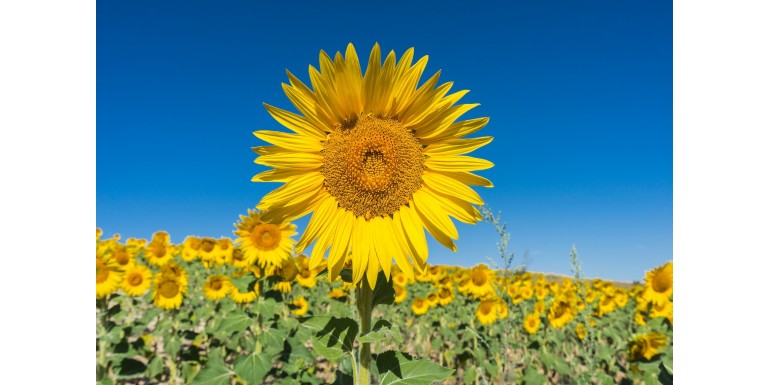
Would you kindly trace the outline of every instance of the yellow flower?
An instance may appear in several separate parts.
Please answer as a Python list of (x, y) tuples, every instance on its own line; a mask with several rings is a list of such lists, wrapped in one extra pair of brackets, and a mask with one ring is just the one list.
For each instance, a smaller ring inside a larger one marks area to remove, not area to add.
[(96, 297), (97, 299), (106, 297), (117, 290), (122, 280), (122, 275), (118, 270), (116, 264), (109, 258), (104, 258), (96, 257)]
[(400, 286), (405, 287), (408, 283), (408, 278), (403, 273), (393, 274), (393, 284), (397, 286)]
[(272, 287), (276, 290), (282, 293), (287, 293), (291, 292), (291, 282), (287, 281), (280, 281), (282, 282), (278, 282)]
[(201, 244), (201, 240), (196, 237), (188, 236), (185, 240), (182, 245), (182, 250), (181, 257), (183, 261), (190, 262), (194, 260), (198, 257), (198, 252), (200, 248)]
[(161, 272), (156, 275), (153, 296), (154, 304), (157, 306), (167, 310), (178, 308), (180, 307), (183, 301), (183, 297), (186, 292), (187, 288), (186, 282), (182, 283), (178, 277)]
[(425, 314), (428, 310), (430, 306), (426, 299), (419, 298), (415, 298), (412, 303), (411, 308), (414, 314), (419, 316), (420, 315)]
[(143, 254), (146, 261), (152, 265), (156, 266), (161, 267), (173, 260), (173, 256), (168, 244), (154, 241), (148, 244), (145, 248)]
[(240, 304), (250, 303), (256, 300), (258, 293), (258, 287), (255, 283), (253, 290), (249, 290), (245, 292), (241, 292), (235, 288), (230, 292), (230, 296), (233, 301)]
[(547, 286), (543, 285), (538, 285), (535, 289), (535, 297), (540, 301), (544, 300), (547, 296), (548, 294), (548, 290)]
[(498, 309), (498, 305), (496, 300), (482, 300), (479, 305), (476, 312), (476, 317), (482, 325), (487, 325), (491, 324), (495, 322), (497, 318)]
[(205, 297), (211, 300), (218, 301), (223, 299), (229, 295), (233, 287), (229, 277), (217, 274), (209, 276), (203, 286), (203, 290)]
[(454, 291), (451, 286), (443, 286), (439, 289), (438, 293), (438, 302), (441, 306), (445, 306), (452, 302), (454, 298)]
[(434, 88), (438, 80), (437, 74), (417, 89), (417, 84), (427, 62), (426, 56), (412, 66), (413, 50), (409, 48), (397, 64), (395, 53), (391, 51), (382, 65), (379, 44), (372, 49), (366, 73), (362, 75), (360, 64), (353, 45), (349, 43), (344, 57), (338, 52), (333, 61), (323, 50), (320, 56), (320, 72), (310, 67), (311, 90), (291, 74), (283, 90), (301, 114), (295, 114), (266, 104), (267, 111), (292, 133), (256, 131), (257, 137), (276, 146), (255, 147), (256, 163), (273, 168), (255, 176), (252, 181), (275, 181), (286, 183), (264, 197), (258, 208), (268, 211), (269, 220), (293, 220), (313, 212), (312, 217), (296, 248), (299, 253), (315, 241), (311, 257), (311, 268), (319, 265), (328, 251), (329, 280), (334, 281), (341, 270), (346, 256), (352, 251), (353, 284), (358, 285), (365, 275), (370, 287), (374, 287), (380, 269), (389, 280), (393, 257), (403, 273), (411, 278), (415, 265), (418, 271), (425, 270), (428, 251), (424, 228), (440, 243), (454, 251), (458, 233), (451, 216), (464, 223), (476, 223), (482, 217), (474, 205), (483, 204), (482, 198), (468, 185), (492, 187), (491, 182), (470, 172), (493, 167), (492, 162), (463, 155), (491, 142), (491, 137), (462, 139), (486, 125), (488, 118), (481, 118), (454, 122), (476, 104), (453, 105), (467, 92), (463, 91), (445, 96), (452, 83)]
[(162, 244), (166, 244), (170, 243), (170, 238), (169, 234), (165, 231), (159, 231), (155, 233), (154, 232), (151, 242), (161, 243)]
[(131, 296), (140, 296), (146, 293), (150, 287), (152, 282), (152, 272), (147, 267), (137, 264), (125, 272), (124, 278), (121, 286), (124, 292)]
[(406, 289), (400, 286), (396, 285), (393, 286), (395, 292), (395, 296), (394, 303), (400, 303), (404, 301), (407, 297), (408, 293)]
[(506, 303), (506, 302), (501, 299), (497, 299), (496, 302), (496, 311), (497, 317), (498, 319), (502, 319), (507, 318), (508, 314), (508, 307)]
[(115, 243), (110, 252), (112, 260), (114, 261), (117, 267), (121, 271), (126, 271), (130, 269), (135, 265), (135, 261), (134, 257), (130, 252), (127, 247), (116, 242)]
[(328, 295), (329, 298), (336, 299), (347, 297), (348, 293), (338, 288), (334, 288)]
[(435, 307), (439, 302), (439, 298), (437, 294), (437, 293), (434, 292), (427, 295), (426, 299), (430, 307)]
[(667, 263), (646, 273), (645, 282), (645, 289), (643, 295), (646, 300), (655, 304), (660, 304), (669, 300), (673, 293), (673, 262), (667, 262)]
[(575, 310), (572, 305), (566, 298), (561, 298), (554, 301), (550, 307), (548, 317), (550, 325), (555, 328), (560, 328), (567, 324), (574, 316)]
[(245, 257), (249, 264), (257, 263), (264, 268), (268, 266), (281, 266), (283, 262), (290, 258), (295, 241), (289, 237), (296, 235), (296, 226), (286, 221), (276, 222), (263, 220), (264, 213), (257, 210), (248, 209), (248, 216), (241, 215), (239, 223), (233, 224), (236, 228), (234, 234), (239, 237), (235, 240), (244, 253)]
[(629, 344), (629, 360), (634, 361), (638, 361), (644, 359), (649, 360), (658, 354), (660, 348), (665, 347), (666, 343), (666, 336), (656, 331), (653, 331), (647, 334), (635, 334)]
[(599, 302), (599, 316), (601, 317), (614, 311), (617, 305), (612, 296), (607, 295), (603, 293)]
[(534, 311), (538, 313), (539, 314), (544, 314), (546, 313), (545, 306), (545, 302), (541, 300), (541, 301), (536, 302), (534, 309)]
[(670, 301), (666, 301), (659, 304), (653, 304), (650, 310), (649, 314), (650, 318), (666, 318), (669, 322), (669, 323), (673, 325), (673, 303)]
[(494, 279), (494, 270), (489, 269), (486, 265), (482, 264), (473, 268), (470, 272), (468, 280), (463, 287), (465, 292), (476, 298), (483, 298), (494, 293), (494, 288), (491, 286)]
[(645, 318), (643, 314), (639, 312), (636, 312), (634, 317), (636, 324), (640, 325), (641, 326), (646, 326), (647, 324)]
[(540, 314), (535, 312), (526, 316), (524, 320), (524, 327), (527, 332), (531, 335), (536, 333), (539, 328), (541, 323)]
[(296, 275), (295, 280), (296, 278), (297, 283), (304, 287), (311, 288), (315, 287), (317, 282), (316, 276), (314, 271), (306, 268), (299, 272), (301, 273)]
[(217, 252), (217, 242), (215, 239), (206, 237), (207, 238), (201, 238), (201, 242), (200, 247), (198, 251), (198, 256), (202, 261), (207, 262), (212, 262), (216, 260)]
[(233, 244), (231, 238), (222, 238), (217, 242), (216, 251), (217, 251), (216, 260), (219, 265), (222, 265), (232, 263), (233, 249)]
[(302, 297), (301, 296), (290, 304), (298, 308), (292, 310), (292, 314), (296, 316), (302, 316), (307, 313), (309, 306), (309, 305), (306, 299)]
[(588, 332), (584, 324), (580, 323), (576, 326), (575, 331), (577, 336), (579, 340), (584, 340), (586, 337)]
[(185, 270), (180, 266), (173, 262), (170, 262), (161, 267), (159, 274), (165, 278), (179, 280), (183, 286), (187, 286), (188, 282), (187, 274)]

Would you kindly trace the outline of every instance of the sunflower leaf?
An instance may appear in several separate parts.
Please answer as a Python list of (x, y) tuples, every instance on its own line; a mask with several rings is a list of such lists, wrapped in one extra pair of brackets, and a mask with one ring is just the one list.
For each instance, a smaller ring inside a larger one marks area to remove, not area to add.
[(239, 312), (233, 312), (229, 314), (222, 320), (217, 329), (219, 331), (227, 333), (228, 335), (236, 332), (241, 333), (247, 329), (249, 325), (253, 324), (253, 321), (248, 315), (243, 312), (237, 311)]
[(427, 360), (414, 360), (410, 357), (400, 352), (392, 351), (388, 351), (378, 355), (376, 361), (377, 369), (380, 375), (380, 385), (427, 385), (447, 379), (454, 373), (453, 369), (446, 368)]
[(385, 276), (383, 272), (378, 273), (377, 281), (375, 287), (373, 291), (373, 307), (379, 304), (388, 305), (393, 304), (395, 299), (395, 292), (393, 288), (392, 280), (388, 280)]
[(313, 346), (316, 351), (327, 359), (335, 360), (352, 351), (353, 347), (353, 343), (358, 334), (358, 324), (353, 319), (347, 318), (338, 318), (330, 316), (320, 316), (301, 319), (301, 325), (311, 330)]
[(364, 343), (370, 343), (385, 340), (388, 335), (397, 343), (403, 343), (403, 338), (400, 329), (389, 322), (384, 320), (380, 320), (375, 323), (372, 331), (359, 337), (359, 342)]
[(233, 372), (225, 366), (223, 359), (217, 355), (212, 355), (209, 360), (199, 373), (194, 377), (190, 383), (190, 385), (228, 385)]
[(251, 354), (239, 357), (234, 363), (233, 368), (236, 374), (250, 384), (257, 384), (262, 382), (266, 374), (271, 370), (273, 361), (275, 356), (270, 354), (253, 352)]

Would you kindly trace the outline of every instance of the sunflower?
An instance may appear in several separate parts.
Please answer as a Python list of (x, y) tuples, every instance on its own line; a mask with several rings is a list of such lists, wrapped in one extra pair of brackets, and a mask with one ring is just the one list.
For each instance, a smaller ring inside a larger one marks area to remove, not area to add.
[(393, 287), (395, 294), (394, 304), (395, 303), (400, 303), (404, 301), (407, 298), (408, 294), (407, 290), (401, 286), (395, 285)]
[(635, 312), (634, 319), (637, 325), (644, 326), (648, 325), (647, 324), (645, 318), (643, 314), (639, 312)]
[(409, 49), (396, 64), (396, 54), (391, 50), (382, 65), (379, 44), (372, 49), (365, 74), (361, 70), (355, 48), (349, 43), (344, 57), (338, 52), (333, 61), (324, 51), (320, 55), (320, 72), (310, 66), (311, 90), (289, 72), (289, 84), (283, 87), (286, 94), (301, 114), (296, 114), (264, 104), (268, 111), (277, 121), (295, 133), (255, 131), (258, 138), (274, 145), (253, 148), (259, 156), (255, 163), (274, 168), (254, 176), (253, 181), (275, 181), (286, 183), (264, 197), (258, 208), (269, 211), (269, 220), (293, 220), (313, 212), (306, 230), (296, 245), (299, 253), (315, 241), (311, 257), (311, 267), (318, 266), (328, 250), (329, 280), (333, 281), (338, 275), (349, 251), (353, 253), (353, 281), (357, 286), (365, 275), (370, 287), (374, 287), (379, 270), (383, 270), (388, 280), (393, 257), (403, 273), (412, 276), (415, 264), (418, 271), (425, 271), (428, 249), (423, 227), (439, 242), (453, 251), (458, 234), (451, 216), (465, 223), (476, 223), (482, 217), (473, 204), (483, 204), (482, 198), (468, 185), (492, 187), (491, 182), (470, 172), (493, 167), (492, 162), (463, 155), (489, 143), (492, 137), (462, 139), (487, 125), (488, 117), (454, 122), (477, 104), (454, 105), (467, 91), (446, 95), (452, 84), (447, 83), (436, 88), (438, 73), (417, 89), (417, 85), (427, 62), (426, 56), (412, 65), (413, 49)]
[(579, 323), (575, 328), (575, 332), (579, 340), (584, 340), (587, 336), (588, 333), (586, 328), (584, 324), (583, 323)]
[(599, 302), (598, 315), (601, 317), (612, 312), (616, 309), (617, 305), (612, 296), (606, 295), (603, 294)]
[(201, 240), (196, 237), (188, 236), (185, 240), (182, 245), (182, 250), (181, 257), (183, 261), (190, 262), (194, 260), (198, 257), (198, 252), (200, 248), (201, 244)]
[(178, 280), (183, 286), (187, 286), (188, 282), (187, 272), (180, 266), (173, 262), (170, 262), (161, 267), (159, 274), (165, 278)]
[(439, 288), (438, 295), (438, 302), (441, 306), (445, 306), (452, 302), (455, 296), (454, 291), (451, 286), (443, 286)]
[(425, 314), (428, 310), (430, 306), (430, 305), (426, 299), (420, 298), (415, 298), (411, 304), (411, 308), (414, 314), (419, 316)]
[(97, 299), (106, 297), (116, 291), (120, 285), (122, 279), (122, 275), (114, 261), (109, 258), (104, 258), (96, 257), (96, 297)]
[(296, 226), (286, 221), (277, 222), (264, 220), (261, 211), (249, 209), (247, 215), (240, 215), (240, 222), (233, 224), (236, 228), (234, 234), (239, 237), (235, 240), (244, 252), (246, 260), (253, 264), (257, 261), (262, 268), (270, 265), (279, 266), (290, 257), (295, 241), (289, 237), (296, 235)]
[(293, 306), (297, 308), (291, 311), (295, 316), (302, 316), (307, 313), (309, 306), (309, 305), (306, 299), (302, 297), (300, 297), (297, 299), (290, 303)]
[(668, 262), (664, 265), (656, 268), (646, 273), (645, 282), (645, 288), (643, 296), (650, 302), (654, 304), (660, 304), (669, 300), (673, 293), (673, 262)]
[(508, 314), (508, 307), (506, 303), (506, 302), (501, 299), (497, 299), (496, 302), (496, 307), (497, 317), (498, 319), (502, 319), (507, 318)]
[(535, 312), (526, 316), (524, 320), (524, 327), (527, 332), (531, 335), (536, 333), (539, 328), (541, 323), (540, 314)]
[(159, 231), (154, 233), (152, 237), (151, 242), (166, 244), (170, 243), (170, 235), (165, 231)]
[(118, 269), (125, 272), (132, 268), (135, 263), (134, 256), (130, 252), (126, 246), (116, 242), (114, 246), (111, 251), (111, 256), (113, 260), (116, 264)]
[(482, 325), (487, 325), (491, 324), (495, 322), (497, 318), (498, 309), (498, 305), (496, 300), (482, 300), (479, 305), (476, 312), (476, 317)]
[(665, 346), (667, 341), (666, 336), (656, 331), (645, 334), (640, 334), (634, 335), (632, 339), (629, 343), (629, 360), (634, 361), (639, 361), (643, 358), (647, 360), (651, 359), (659, 353), (659, 349)]
[(218, 252), (217, 247), (217, 240), (211, 238), (205, 237), (207, 238), (201, 238), (201, 242), (198, 253), (198, 257), (205, 262), (211, 262), (215, 260)]
[(140, 296), (147, 292), (151, 285), (152, 281), (152, 272), (146, 267), (140, 264), (136, 264), (126, 271), (121, 286), (124, 292), (131, 296)]
[(184, 294), (186, 293), (187, 287), (186, 282), (184, 283), (177, 277), (165, 273), (161, 272), (156, 275), (153, 296), (154, 304), (157, 306), (167, 310), (178, 308), (181, 306)]
[(217, 245), (215, 248), (216, 252), (217, 252), (215, 260), (220, 265), (228, 264), (232, 263), (233, 253), (233, 244), (231, 238), (221, 238), (217, 241)]
[(536, 302), (533, 310), (539, 314), (545, 314), (545, 302), (541, 300), (541, 301)]
[(666, 301), (659, 304), (652, 304), (649, 314), (650, 318), (666, 318), (670, 324), (673, 324), (673, 303), (670, 301)]
[(233, 301), (240, 304), (250, 303), (256, 300), (258, 293), (258, 287), (255, 283), (254, 289), (242, 292), (235, 288), (230, 292), (230, 296)]
[(143, 255), (146, 261), (150, 264), (156, 266), (161, 267), (170, 262), (174, 258), (168, 244), (154, 241), (152, 241), (145, 247)]
[(312, 288), (316, 286), (317, 280), (315, 271), (305, 268), (298, 273), (295, 278), (298, 284), (303, 287)]
[(491, 284), (494, 280), (494, 270), (489, 269), (486, 265), (482, 264), (473, 268), (470, 272), (468, 281), (466, 282), (465, 289), (470, 295), (476, 298), (483, 298), (494, 293), (494, 289)]
[(205, 297), (211, 300), (218, 301), (223, 299), (229, 295), (233, 287), (229, 277), (219, 274), (209, 276), (203, 286), (203, 290)]
[(538, 300), (542, 301), (543, 300), (547, 297), (549, 291), (548, 290), (547, 286), (542, 284), (538, 284), (535, 289), (534, 294), (537, 299)]
[(274, 283), (273, 289), (274, 289), (282, 293), (287, 293), (291, 292), (291, 282), (289, 281), (282, 281), (275, 284)]
[(342, 290), (338, 288), (334, 288), (328, 295), (329, 298), (336, 299), (346, 298), (348, 296), (348, 292)]
[(398, 273), (393, 275), (393, 282), (394, 286), (398, 286), (405, 287), (409, 283), (406, 275), (402, 273)]
[(551, 305), (548, 316), (549, 322), (551, 326), (558, 329), (565, 325), (574, 318), (575, 310), (572, 305), (566, 298), (561, 298), (554, 301)]

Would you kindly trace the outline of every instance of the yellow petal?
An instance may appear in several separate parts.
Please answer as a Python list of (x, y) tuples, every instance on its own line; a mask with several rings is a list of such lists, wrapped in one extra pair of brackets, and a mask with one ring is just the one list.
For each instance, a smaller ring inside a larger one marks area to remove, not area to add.
[(423, 181), (427, 186), (436, 191), (450, 196), (454, 196), (477, 205), (483, 205), (484, 203), (481, 197), (472, 189), (463, 183), (444, 174), (433, 172), (430, 170), (426, 170), (422, 176)]
[(469, 171), (482, 170), (490, 168), (494, 166), (493, 163), (483, 159), (468, 156), (458, 155), (451, 156), (437, 156), (429, 157), (425, 160), (425, 164), (428, 168), (433, 170), (454, 172)]

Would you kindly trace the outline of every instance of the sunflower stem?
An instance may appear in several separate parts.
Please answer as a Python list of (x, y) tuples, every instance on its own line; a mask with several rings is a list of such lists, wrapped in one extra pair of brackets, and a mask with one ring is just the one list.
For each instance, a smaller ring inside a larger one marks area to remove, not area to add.
[[(360, 334), (365, 335), (371, 331), (371, 323), (373, 303), (373, 292), (365, 278), (361, 283), (361, 287), (356, 289), (356, 297), (360, 323)], [(371, 385), (370, 365), (372, 356), (370, 343), (362, 343), (360, 347), (357, 374), (356, 385)]]

